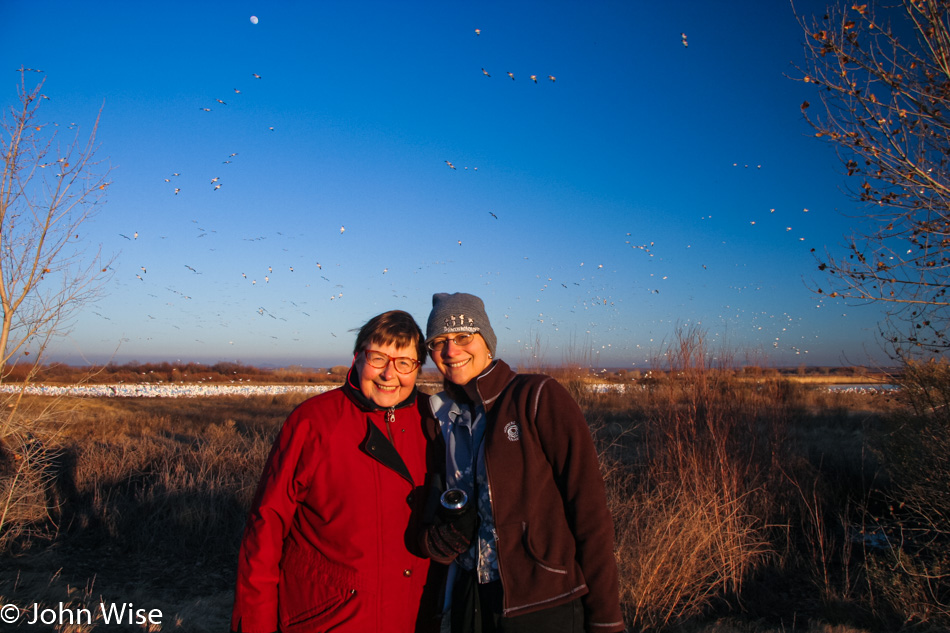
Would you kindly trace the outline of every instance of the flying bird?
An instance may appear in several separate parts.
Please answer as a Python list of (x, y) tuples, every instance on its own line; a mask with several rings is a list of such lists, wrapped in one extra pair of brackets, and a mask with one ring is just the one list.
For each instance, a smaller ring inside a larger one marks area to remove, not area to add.
[(217, 102), (222, 104), (223, 105), (227, 105), (224, 101), (220, 99), (216, 99)]
[(343, 234), (345, 231), (345, 226), (342, 226), (341, 224), (340, 230), (340, 234)]
[(256, 73), (252, 73), (253, 77), (259, 79), (261, 79), (261, 77), (260, 75)]
[(511, 72), (507, 72), (507, 75), (513, 80), (515, 79), (513, 73)]
[(681, 39), (684, 47), (688, 47), (687, 35), (685, 33), (681, 33)]
[(547, 75), (548, 79), (553, 82), (556, 82), (556, 77), (552, 75)]
[(479, 36), (480, 34), (480, 29), (476, 28), (475, 31), (476, 36)]
[(530, 75), (530, 79), (535, 83), (537, 83), (537, 75)]
[(491, 212), (489, 212), (491, 216), (497, 220), (498, 218), (498, 217), (495, 213)]
[(451, 169), (455, 170), (456, 168), (450, 161), (446, 160), (445, 162)]
[(491, 77), (491, 76), (485, 68), (481, 68), (482, 73), (487, 77)]

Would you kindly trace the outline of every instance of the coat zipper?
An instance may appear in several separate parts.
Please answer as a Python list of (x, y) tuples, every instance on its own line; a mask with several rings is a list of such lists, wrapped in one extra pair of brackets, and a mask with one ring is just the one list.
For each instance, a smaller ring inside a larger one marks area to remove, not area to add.
[[(502, 606), (504, 615), (508, 613), (507, 603), (509, 602), (508, 596), (504, 589), (505, 585), (500, 543), (496, 524), (492, 527), (492, 532), (495, 542), (497, 555), (496, 560), (498, 565), (499, 579), (502, 584), (502, 588), (503, 602)], [(486, 473), (486, 477), (490, 503), (494, 503), (495, 497), (493, 493), (490, 463), (488, 457), (488, 447), (484, 446), (485, 450), (484, 457)], [(486, 410), (485, 414), (486, 418), (484, 423), (488, 424), (488, 414)], [(486, 428), (486, 435), (490, 429)], [(492, 509), (494, 519), (494, 505)], [(488, 439), (483, 437), (483, 442)], [(477, 482), (477, 471), (475, 475)], [(476, 540), (479, 535), (476, 534)]]
[(395, 422), (395, 412), (394, 414), (395, 407), (390, 407), (387, 411), (385, 416), (388, 435), (391, 443), (395, 446), (394, 437), (392, 431), (391, 424)]

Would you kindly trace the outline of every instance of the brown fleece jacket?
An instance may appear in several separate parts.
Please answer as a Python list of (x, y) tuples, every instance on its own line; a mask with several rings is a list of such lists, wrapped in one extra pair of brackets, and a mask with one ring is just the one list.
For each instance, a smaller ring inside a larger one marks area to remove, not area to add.
[[(504, 595), (504, 615), (514, 616), (549, 608), (582, 597), (588, 631), (615, 633), (625, 630), (619, 602), (618, 570), (613, 553), (613, 530), (597, 456), (588, 427), (579, 406), (558, 382), (546, 375), (516, 374), (504, 361), (497, 360), (476, 379), (477, 390), (487, 412), (485, 454), (497, 539), (499, 569)], [(432, 442), (430, 455), (445, 467), (444, 441), (437, 419), (424, 411), (424, 430)], [(449, 384), (450, 396), (465, 399), (461, 389)]]

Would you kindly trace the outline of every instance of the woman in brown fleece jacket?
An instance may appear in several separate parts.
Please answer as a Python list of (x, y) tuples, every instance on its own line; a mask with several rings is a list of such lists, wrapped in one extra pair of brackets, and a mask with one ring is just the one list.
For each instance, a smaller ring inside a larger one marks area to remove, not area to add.
[(430, 397), (431, 415), (423, 421), (430, 444), (430, 458), (444, 475), (444, 488), (464, 490), (468, 503), (460, 516), (433, 504), (422, 546), (436, 562), (451, 563), (444, 607), (450, 613), (451, 633), (618, 632), (625, 630), (620, 608), (617, 567), (613, 554), (613, 528), (591, 433), (575, 400), (550, 376), (515, 373), (505, 362), (493, 358), (497, 341), (480, 299), (470, 294), (435, 294), (427, 325), (426, 342), (431, 357), (444, 377), (445, 391)]

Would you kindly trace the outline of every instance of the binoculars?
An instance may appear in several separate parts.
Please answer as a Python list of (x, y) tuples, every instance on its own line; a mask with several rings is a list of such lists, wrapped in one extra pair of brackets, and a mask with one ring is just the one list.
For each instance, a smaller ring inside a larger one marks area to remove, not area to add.
[(463, 513), (468, 502), (468, 496), (465, 491), (457, 488), (452, 488), (443, 492), (440, 498), (441, 505), (444, 511), (450, 515), (457, 515)]

